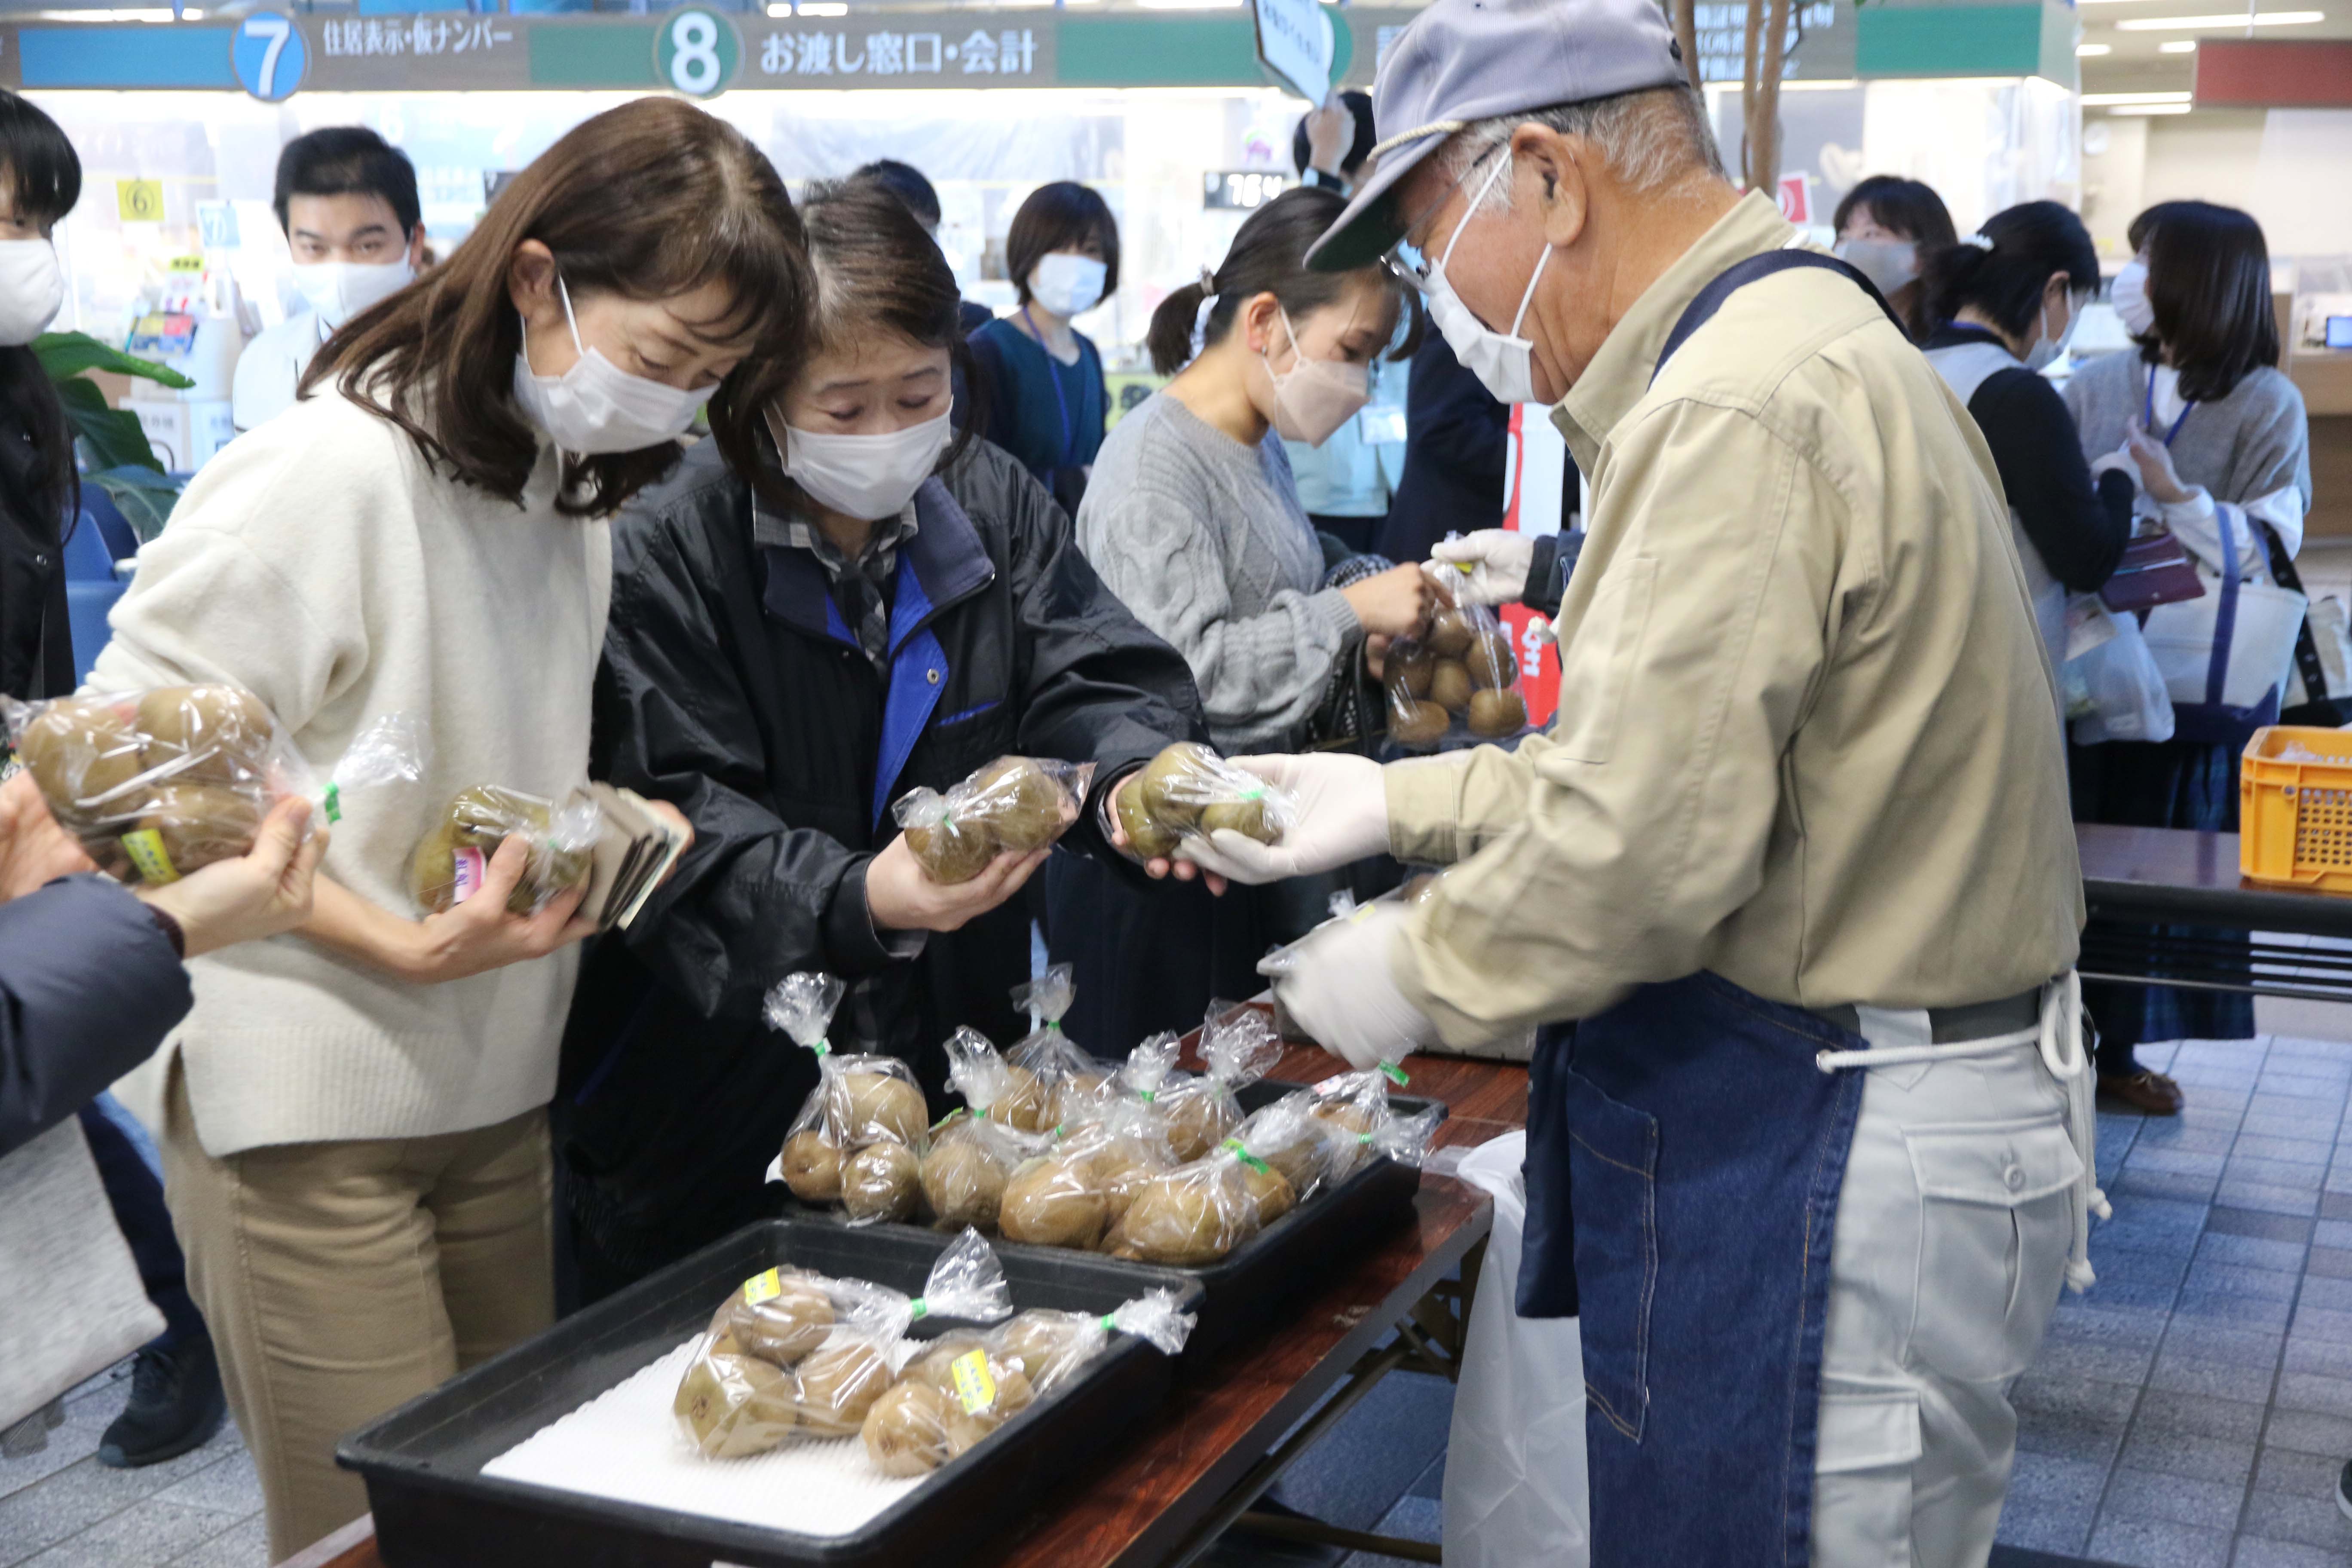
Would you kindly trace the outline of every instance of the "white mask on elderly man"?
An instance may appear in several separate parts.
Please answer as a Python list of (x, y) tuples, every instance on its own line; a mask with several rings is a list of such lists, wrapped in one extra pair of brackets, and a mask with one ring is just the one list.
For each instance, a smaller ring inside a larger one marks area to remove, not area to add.
[(1475, 375), (1492, 395), (1506, 405), (1536, 402), (1531, 341), (1518, 335), (1536, 288), (1551, 254), (1551, 246), (1544, 245), (1507, 332), (1497, 331), (1485, 325), (1452, 289), (1444, 270), (1463, 233), (1497, 180), (1511, 165), (1507, 153), (1471, 201), (1442, 255), (1430, 268), (1427, 285), (1429, 312), (1460, 363)]

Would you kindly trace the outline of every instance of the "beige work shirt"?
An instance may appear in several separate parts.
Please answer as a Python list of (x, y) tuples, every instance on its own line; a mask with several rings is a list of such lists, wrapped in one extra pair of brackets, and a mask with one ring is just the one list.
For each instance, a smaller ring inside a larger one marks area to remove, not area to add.
[(1940, 1006), (2008, 997), (2070, 968), (2084, 912), (2053, 692), (1992, 458), (1965, 408), (1865, 292), (1824, 268), (1783, 270), (1738, 289), (1649, 384), (1663, 342), (1697, 290), (1736, 260), (1786, 246), (1794, 232), (1765, 197), (1749, 194), (1634, 302), (1553, 416), (1591, 485), (1589, 535), (1559, 611), (1560, 709), (1550, 731), (1509, 753), (1496, 748), (1387, 770), (1391, 847), (1406, 861), (1454, 865), (1402, 931), (1394, 956), (1399, 984), (1455, 1045), (1606, 1010), (1635, 986), (1708, 970), (1763, 997), (1799, 1005)]

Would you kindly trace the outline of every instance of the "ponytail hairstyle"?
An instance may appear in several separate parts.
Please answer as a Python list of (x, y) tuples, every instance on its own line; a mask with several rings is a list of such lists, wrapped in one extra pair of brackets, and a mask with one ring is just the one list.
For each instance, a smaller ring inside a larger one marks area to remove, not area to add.
[[(1223, 342), (1244, 304), (1259, 294), (1270, 291), (1294, 321), (1335, 301), (1367, 275), (1377, 276), (1401, 310), (1412, 309), (1409, 290), (1378, 261), (1349, 271), (1309, 271), (1305, 253), (1347, 207), (1347, 198), (1327, 188), (1294, 187), (1256, 210), (1242, 224), (1221, 266), (1170, 293), (1153, 312), (1145, 339), (1154, 369), (1162, 375), (1172, 374), (1194, 358), (1195, 323), (1201, 324), (1202, 348)], [(1404, 343), (1391, 353), (1391, 361), (1408, 356), (1417, 340), (1420, 319), (1415, 310)], [(1203, 300), (1212, 300), (1204, 324), (1200, 321)]]
[(2014, 205), (1988, 219), (1979, 233), (1927, 256), (1919, 275), (1930, 331), (1948, 325), (1963, 308), (1970, 308), (2013, 336), (2032, 331), (2051, 276), (2064, 274), (2070, 293), (2092, 294), (2100, 285), (2100, 268), (2094, 243), (2077, 215), (2058, 203), (2043, 200)]
[[(30, 437), (27, 472), (29, 499), (61, 531), (79, 510), (80, 485), (75, 457), (73, 431), (58, 395), (32, 346), (0, 348), (0, 403), (14, 411)], [(83, 174), (78, 155), (60, 127), (42, 110), (14, 92), (0, 89), (0, 184), (5, 184), (16, 216), (47, 230), (76, 206)]]

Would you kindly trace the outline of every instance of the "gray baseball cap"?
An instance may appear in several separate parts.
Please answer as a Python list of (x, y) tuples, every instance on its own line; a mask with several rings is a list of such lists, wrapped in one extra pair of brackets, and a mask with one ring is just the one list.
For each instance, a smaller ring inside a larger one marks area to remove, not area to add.
[(1434, 0), (1395, 41), (1375, 80), (1373, 121), (1383, 138), (1374, 148), (1375, 164), (1340, 216), (1307, 252), (1308, 266), (1325, 271), (1349, 270), (1375, 261), (1401, 239), (1414, 215), (1397, 211), (1396, 188), (1410, 171), (1466, 125), (1487, 119), (1687, 82), (1681, 49), (1658, 0)]

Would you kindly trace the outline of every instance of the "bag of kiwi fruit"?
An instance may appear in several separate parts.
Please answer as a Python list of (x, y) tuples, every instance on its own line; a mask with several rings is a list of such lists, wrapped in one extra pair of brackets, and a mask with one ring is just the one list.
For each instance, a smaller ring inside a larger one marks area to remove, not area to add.
[(427, 914), (446, 913), (481, 889), (489, 861), (509, 837), (522, 836), (530, 847), (525, 871), (506, 901), (509, 910), (519, 915), (535, 915), (562, 894), (589, 881), (593, 872), (593, 851), (604, 827), (603, 812), (586, 790), (575, 791), (560, 803), (499, 785), (480, 784), (458, 793), (436, 816), (434, 826), (418, 842), (410, 861), (409, 889), (418, 908)]
[(1082, 1250), (1097, 1250), (1144, 1181), (1177, 1163), (1169, 1146), (1166, 1119), (1154, 1103), (1178, 1054), (1177, 1036), (1163, 1033), (1140, 1044), (1099, 1099), (1086, 1103), (1086, 1115), (1060, 1125), (1048, 1150), (1014, 1169), (1000, 1205), (999, 1231), (1008, 1240)]
[(911, 791), (894, 805), (893, 815), (906, 835), (911, 853), (931, 880), (955, 885), (978, 878), (1000, 853), (1026, 854), (1051, 847), (1076, 821), (1093, 778), (1094, 764), (1007, 755), (994, 760), (942, 793), (921, 787)]
[(1204, 837), (1222, 828), (1235, 831), (1262, 843), (1276, 844), (1296, 817), (1296, 805), (1286, 793), (1226, 761), (1206, 745), (1186, 741), (1164, 749), (1118, 792), (1116, 812), (1129, 855), (1139, 861), (1167, 858), (1186, 836)]
[(1024, 1131), (1045, 1131), (1087, 1118), (1108, 1093), (1118, 1069), (1116, 1064), (1097, 1059), (1068, 1038), (1060, 1025), (1075, 996), (1074, 969), (1067, 963), (1053, 965), (1039, 978), (1012, 989), (1013, 1005), (1030, 1013), (1032, 1031), (1005, 1053), (1008, 1063), (1029, 1075), (1040, 1088), (1042, 1102), (1033, 1120), (1024, 1121), (1016, 1110), (1013, 1123)]
[(1003, 1194), (1013, 1170), (1045, 1147), (1048, 1140), (1021, 1124), (1040, 1115), (1047, 1095), (1036, 1078), (1005, 1061), (991, 1041), (975, 1030), (964, 1026), (945, 1042), (950, 1083), (967, 1102), (932, 1127), (919, 1164), (922, 1204), (935, 1228), (995, 1230)]
[(212, 863), (248, 854), (260, 824), (277, 800), (293, 795), (311, 799), (316, 827), (339, 820), (345, 793), (379, 784), (421, 776), (425, 746), (421, 726), (401, 713), (382, 716), (358, 733), (331, 775), (321, 781), (293, 746), (278, 720), (257, 697), (235, 686), (215, 683), (152, 688), (117, 693), (89, 692), (32, 704), (0, 697), (14, 756), (34, 778), (51, 814), (103, 872), (127, 883), (166, 884)]
[[(1482, 605), (1440, 609), (1420, 640), (1402, 658), (1393, 645), (1383, 668), (1391, 717), (1391, 739), (1405, 749), (1429, 749), (1444, 737), (1455, 716), (1463, 720), (1470, 734), (1484, 739), (1505, 739), (1527, 729), (1527, 710), (1517, 686), (1518, 666), (1509, 633), (1493, 609)], [(1433, 708), (1447, 718), (1443, 725), (1429, 710)]]
[(1166, 1121), (1171, 1152), (1180, 1163), (1201, 1159), (1229, 1136), (1243, 1120), (1236, 1090), (1263, 1078), (1279, 1059), (1284, 1048), (1269, 1016), (1245, 1004), (1212, 1001), (1199, 1039), (1204, 1072), (1198, 1077), (1171, 1071), (1155, 1096), (1154, 1104)]
[(818, 1058), (819, 1079), (789, 1127), (780, 1157), (782, 1176), (796, 1198), (810, 1205), (840, 1205), (854, 1225), (904, 1220), (915, 1214), (920, 1200), (920, 1153), (929, 1126), (928, 1104), (908, 1066), (895, 1058), (876, 1054), (835, 1054), (825, 1035), (846, 987), (837, 977), (804, 971), (789, 975), (768, 993), (763, 1008), (768, 1027), (787, 1034)]

